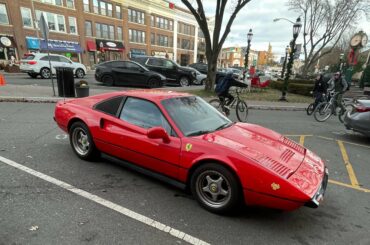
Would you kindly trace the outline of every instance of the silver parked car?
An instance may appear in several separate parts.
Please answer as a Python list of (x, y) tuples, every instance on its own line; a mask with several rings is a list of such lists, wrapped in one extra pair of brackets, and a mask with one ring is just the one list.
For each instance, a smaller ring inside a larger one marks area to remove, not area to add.
[(368, 137), (370, 137), (370, 100), (358, 100), (353, 109), (346, 114), (344, 120), (344, 124), (346, 128), (363, 134), (367, 136)]
[(187, 67), (193, 70), (196, 74), (196, 80), (193, 81), (193, 84), (196, 85), (204, 85), (205, 81), (207, 77), (207, 75), (205, 74), (200, 73), (199, 71), (194, 68), (190, 67)]

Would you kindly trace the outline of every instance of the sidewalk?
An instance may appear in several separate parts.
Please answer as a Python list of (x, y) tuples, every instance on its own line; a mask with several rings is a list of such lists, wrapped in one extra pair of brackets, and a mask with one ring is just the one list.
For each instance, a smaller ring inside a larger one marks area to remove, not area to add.
[[(4, 86), (0, 86), (0, 102), (22, 102), (45, 103), (54, 103), (64, 98), (60, 97), (54, 97), (53, 92), (51, 87), (30, 85), (14, 85), (8, 84)], [(309, 104), (303, 103), (273, 102), (266, 101), (246, 101), (250, 109), (267, 110), (274, 110), (297, 111), (304, 111)], [(116, 87), (115, 91), (111, 89), (90, 88), (90, 95), (93, 95), (110, 92), (121, 90), (126, 90), (127, 88)], [(168, 87), (164, 88), (164, 90), (180, 91), (184, 88), (178, 87)], [(203, 98), (208, 101), (212, 98)], [(56, 94), (58, 94), (57, 87), (56, 90)]]

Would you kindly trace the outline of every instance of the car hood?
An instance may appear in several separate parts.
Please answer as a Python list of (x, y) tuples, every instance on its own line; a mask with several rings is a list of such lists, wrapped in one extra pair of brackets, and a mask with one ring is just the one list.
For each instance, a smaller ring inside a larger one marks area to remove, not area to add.
[(204, 135), (200, 136), (201, 139), (211, 143), (221, 145), (230, 149), (236, 151), (250, 159), (267, 168), (279, 175), (285, 178), (289, 178), (299, 167), (303, 161), (305, 156), (305, 148), (293, 141), (269, 129), (253, 124), (236, 123), (236, 124), (228, 128)]

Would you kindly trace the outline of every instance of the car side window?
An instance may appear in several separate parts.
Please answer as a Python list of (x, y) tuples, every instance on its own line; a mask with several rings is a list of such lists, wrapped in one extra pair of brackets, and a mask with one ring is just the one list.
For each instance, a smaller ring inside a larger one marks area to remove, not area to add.
[(118, 112), (118, 110), (121, 104), (123, 97), (121, 96), (117, 97), (111, 98), (110, 99), (103, 101), (95, 105), (95, 110), (97, 110), (113, 116), (116, 116)]
[(154, 127), (159, 126), (164, 128), (168, 134), (174, 136), (174, 133), (170, 125), (157, 106), (153, 103), (146, 100), (130, 97), (126, 100), (121, 112), (120, 119), (142, 128), (148, 129)]
[(131, 70), (140, 70), (140, 66), (139, 66), (136, 64), (129, 62), (124, 62), (125, 64), (125, 68)]
[(58, 59), (59, 57), (60, 62), (66, 63), (70, 63), (70, 62), (67, 58), (61, 57), (59, 55)]
[(113, 68), (125, 68), (125, 66), (124, 62), (116, 61), (112, 61), (114, 62), (110, 62), (109, 65)]
[[(59, 57), (58, 56), (50, 55), (50, 61), (59, 62)], [(40, 58), (40, 60), (45, 61), (49, 61), (49, 60), (48, 56), (43, 56), (45, 57)]]
[(167, 68), (171, 68), (170, 69), (174, 68), (174, 65), (171, 61), (167, 60), (163, 60), (163, 66)]
[(159, 66), (159, 67), (163, 66), (163, 61), (161, 59), (157, 59), (149, 58), (148, 62), (147, 60), (147, 65), (154, 66)]

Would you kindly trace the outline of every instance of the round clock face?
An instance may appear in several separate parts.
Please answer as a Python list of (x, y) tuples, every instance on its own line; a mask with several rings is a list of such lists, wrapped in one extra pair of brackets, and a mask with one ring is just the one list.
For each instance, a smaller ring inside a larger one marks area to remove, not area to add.
[(365, 35), (363, 35), (361, 43), (362, 47), (365, 47), (368, 41), (368, 37), (365, 33)]
[(354, 47), (354, 46), (358, 46), (361, 42), (362, 40), (360, 39), (362, 39), (360, 35), (354, 35), (356, 36), (352, 37), (350, 44)]

